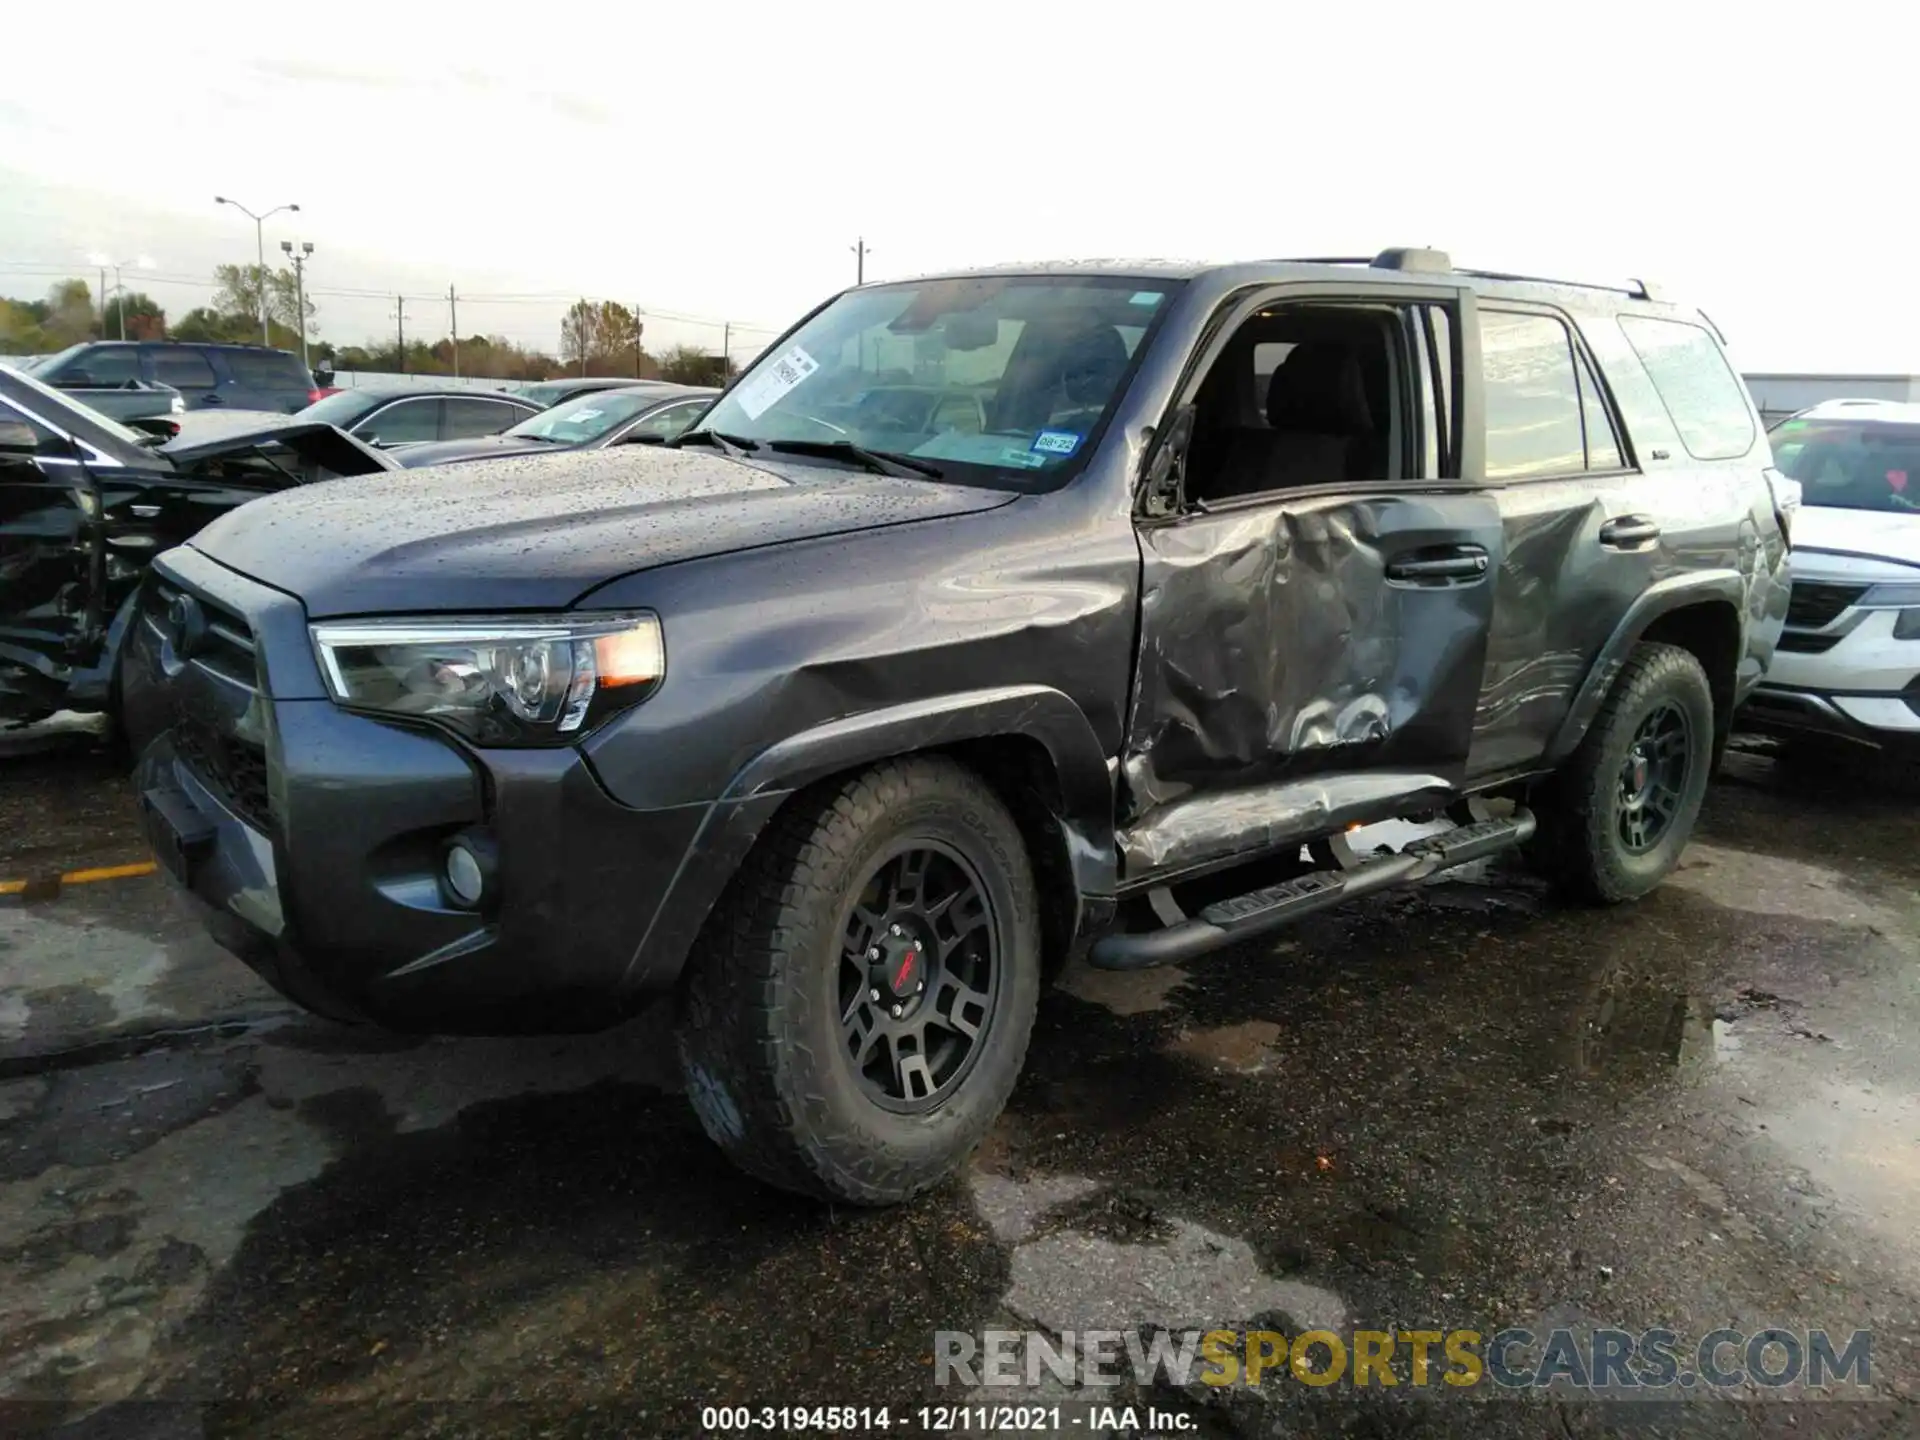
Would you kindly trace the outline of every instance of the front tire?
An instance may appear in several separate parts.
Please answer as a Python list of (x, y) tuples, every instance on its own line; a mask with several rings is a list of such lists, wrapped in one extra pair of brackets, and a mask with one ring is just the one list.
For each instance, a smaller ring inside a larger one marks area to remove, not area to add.
[(1663, 642), (1637, 645), (1579, 747), (1545, 787), (1535, 808), (1540, 827), (1534, 849), (1541, 866), (1571, 897), (1590, 903), (1611, 904), (1637, 898), (1655, 888), (1672, 871), (1691, 835), (1713, 767), (1716, 722), (1708, 679), (1694, 654)]
[(906, 1200), (956, 1171), (1001, 1113), (1022, 1066), (1038, 999), (1040, 940), (1034, 882), (1019, 827), (980, 777), (942, 756), (888, 761), (825, 791), (802, 797), (774, 819), (711, 916), (682, 993), (678, 1040), (685, 1088), (706, 1132), (742, 1169), (774, 1185), (817, 1198), (877, 1206)]

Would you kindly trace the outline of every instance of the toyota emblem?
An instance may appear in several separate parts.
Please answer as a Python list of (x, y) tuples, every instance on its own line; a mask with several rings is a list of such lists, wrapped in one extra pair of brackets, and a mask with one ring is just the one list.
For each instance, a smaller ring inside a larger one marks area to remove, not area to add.
[(169, 605), (167, 615), (170, 642), (176, 655), (183, 659), (189, 659), (199, 652), (207, 634), (207, 621), (203, 608), (192, 595), (180, 594), (175, 596)]

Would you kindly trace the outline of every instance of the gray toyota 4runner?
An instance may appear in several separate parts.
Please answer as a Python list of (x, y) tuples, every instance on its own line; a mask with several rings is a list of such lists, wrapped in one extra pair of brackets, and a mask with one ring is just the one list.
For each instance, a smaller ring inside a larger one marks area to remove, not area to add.
[[(415, 1030), (500, 1031), (608, 1025), (654, 994), (673, 995), (687, 1091), (708, 1133), (749, 1172), (798, 1191), (870, 1204), (902, 1200), (951, 1172), (993, 1123), (1019, 1076), (1042, 983), (1076, 950), (1102, 968), (1184, 963), (1359, 895), (1519, 848), (1584, 901), (1625, 902), (1658, 885), (1685, 846), (1731, 717), (1768, 662), (1786, 610), (1785, 532), (1762, 428), (1708, 321), (1648, 294), (1461, 271), (1435, 251), (1399, 250), (1365, 261), (1034, 266), (857, 287), (808, 314), (677, 442), (305, 486), (231, 511), (155, 563), (121, 677), (149, 837), (223, 943), (313, 1010)], [(1391, 853), (1354, 854), (1347, 827), (1399, 817), (1457, 822)]]

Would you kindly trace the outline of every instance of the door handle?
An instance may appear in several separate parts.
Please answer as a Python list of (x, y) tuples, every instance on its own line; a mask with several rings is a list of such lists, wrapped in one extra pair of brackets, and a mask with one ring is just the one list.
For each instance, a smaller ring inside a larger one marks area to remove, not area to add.
[(1440, 584), (1459, 583), (1479, 579), (1487, 573), (1490, 562), (1486, 552), (1478, 547), (1462, 546), (1434, 552), (1424, 552), (1416, 556), (1390, 562), (1385, 569), (1386, 578), (1391, 582), (1414, 584)]
[(1643, 515), (1629, 515), (1612, 519), (1601, 526), (1597, 536), (1601, 544), (1612, 548), (1638, 549), (1660, 538), (1661, 530), (1657, 523)]
[(224, 403), (218, 395), (210, 392), (202, 398), (200, 403), (204, 406), (217, 406)]
[(130, 508), (131, 514), (137, 518), (150, 519), (158, 517), (162, 512), (162, 506), (151, 504), (132, 504)]

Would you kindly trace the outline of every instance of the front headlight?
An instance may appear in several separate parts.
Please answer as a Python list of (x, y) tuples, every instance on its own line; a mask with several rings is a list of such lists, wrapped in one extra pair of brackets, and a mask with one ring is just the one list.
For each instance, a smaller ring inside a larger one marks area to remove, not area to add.
[(423, 719), (443, 725), (480, 744), (508, 746), (567, 743), (653, 692), (664, 674), (664, 646), (660, 623), (651, 613), (613, 615), (328, 622), (310, 628), (328, 688), (337, 702), (348, 708)]

